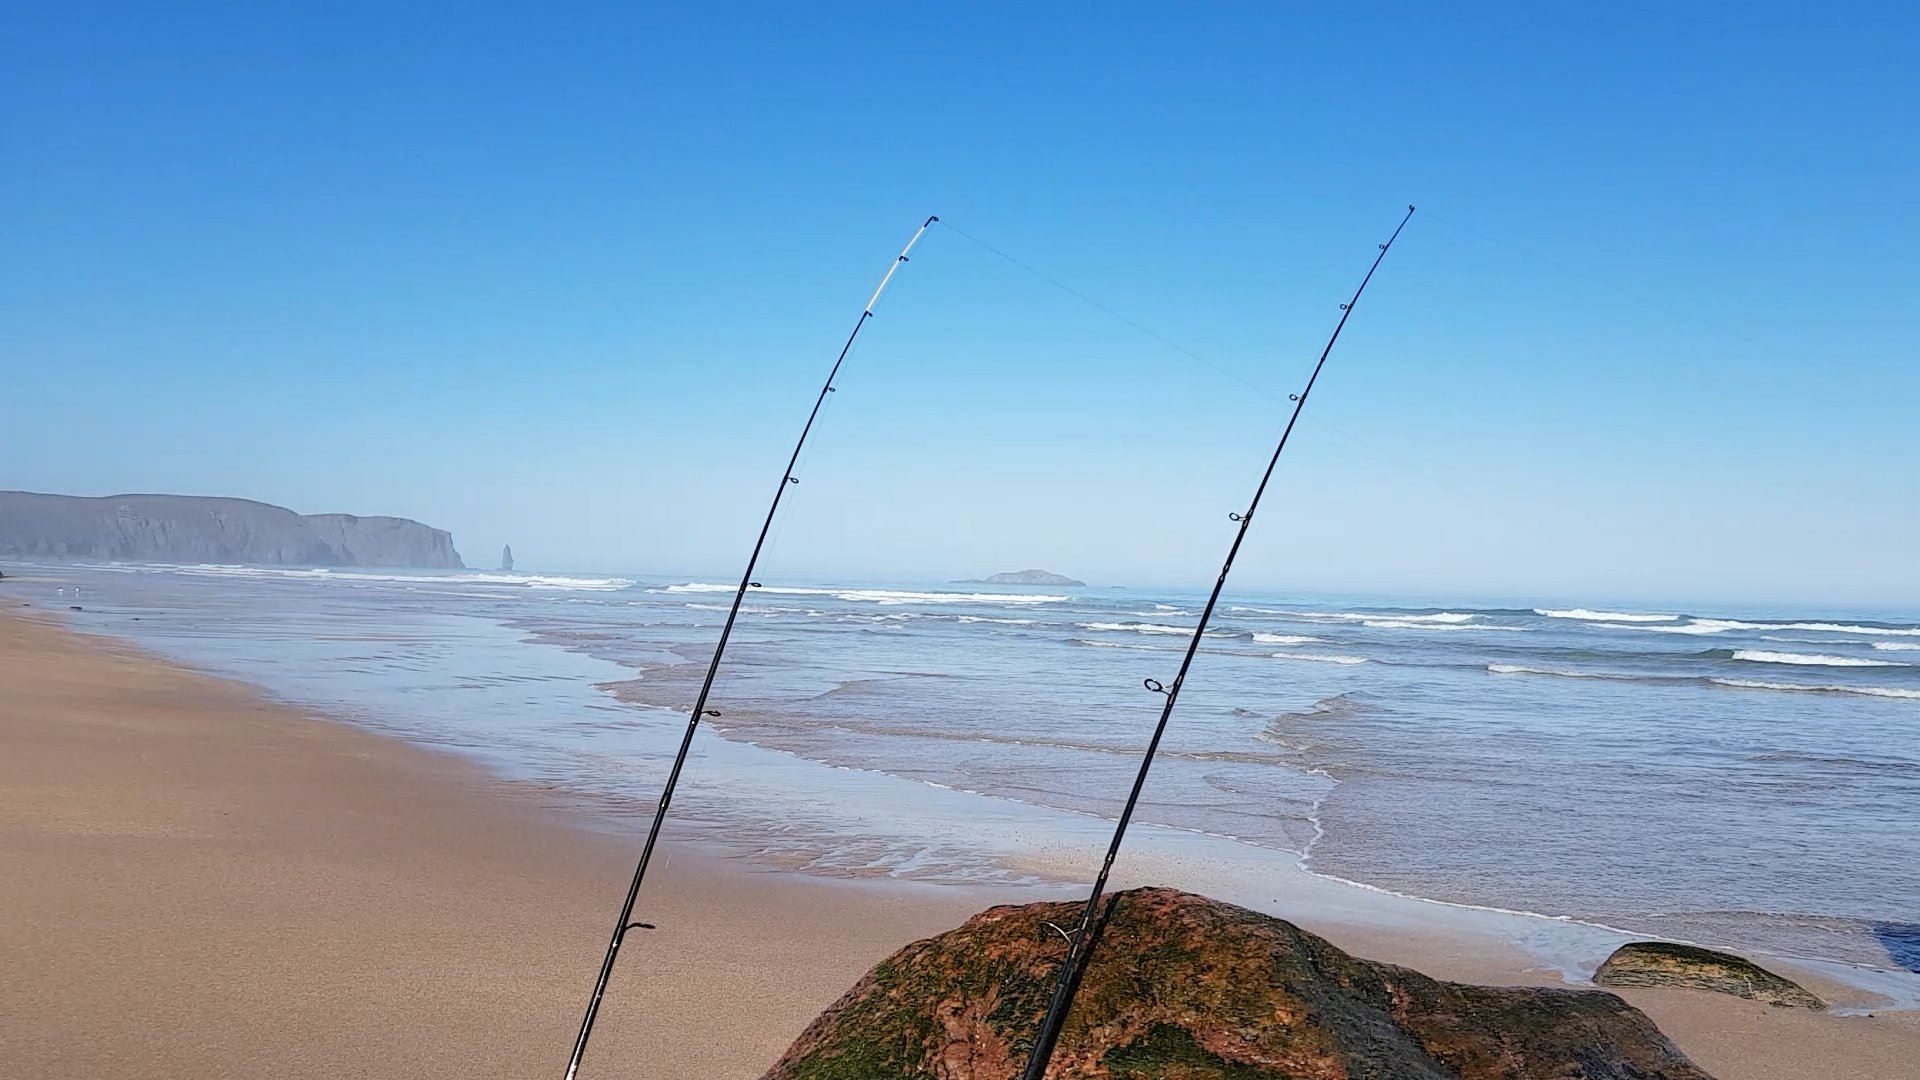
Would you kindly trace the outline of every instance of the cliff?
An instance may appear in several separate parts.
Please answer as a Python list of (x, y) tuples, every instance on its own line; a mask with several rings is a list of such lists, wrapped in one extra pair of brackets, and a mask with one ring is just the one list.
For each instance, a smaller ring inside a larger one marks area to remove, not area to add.
[[(1049, 1073), (1050, 1080), (1523, 1080), (1708, 1080), (1639, 1012), (1611, 993), (1590, 990), (1472, 986), (1438, 981), (1404, 968), (1358, 959), (1286, 922), (1206, 898), (1162, 888), (1124, 892), (1076, 1000)], [(1050, 993), (1063, 942), (1041, 928), (1042, 919), (1072, 925), (1079, 902), (990, 908), (949, 932), (909, 946), (879, 965), (803, 1033), (763, 1080), (1010, 1080), (1018, 1074)]]
[(0, 490), (0, 556), (196, 563), (240, 563), (313, 566), (359, 566), (457, 568), (464, 566), (448, 532), (403, 518), (338, 514), (302, 515), (281, 507), (242, 499), (165, 495), (123, 495), (94, 498)]

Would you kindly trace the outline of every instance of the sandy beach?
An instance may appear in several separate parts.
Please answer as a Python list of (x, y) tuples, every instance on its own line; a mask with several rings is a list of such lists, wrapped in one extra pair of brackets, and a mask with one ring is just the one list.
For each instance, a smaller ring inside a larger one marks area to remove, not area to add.
[[(271, 703), (247, 687), (172, 666), (111, 640), (74, 635), (38, 613), (14, 607), (0, 617), (0, 953), (0, 1057), (9, 1075), (44, 1077), (541, 1076), (559, 1073), (634, 850), (539, 790), (502, 781), (463, 761)], [(756, 1077), (812, 1017), (878, 959), (991, 903), (1032, 899), (1031, 893), (829, 880), (690, 854), (679, 849), (650, 881), (640, 916), (661, 928), (637, 940), (614, 982), (588, 1063), (588, 1074), (715, 1078)], [(1835, 1018), (1693, 992), (1652, 990), (1625, 994), (1705, 1069), (1724, 1079), (1920, 1076), (1920, 1019), (1910, 1013)], [(1518, 952), (1361, 926), (1306, 924), (1352, 951), (1447, 977), (1518, 983), (1555, 983)]]

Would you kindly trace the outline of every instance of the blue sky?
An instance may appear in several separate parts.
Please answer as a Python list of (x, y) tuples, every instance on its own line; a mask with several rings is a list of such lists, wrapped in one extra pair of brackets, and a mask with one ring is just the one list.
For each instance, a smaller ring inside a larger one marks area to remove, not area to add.
[(765, 575), (914, 580), (1041, 565), (1100, 582), (1197, 586), (1208, 582), (1295, 388), (1365, 264), (1410, 200), (1421, 207), (1336, 352), (1235, 577), (1248, 586), (1458, 596), (1686, 599), (1855, 606), (1920, 604), (1916, 228), (1920, 165), (1912, 8), (1760, 5), (1677, 11), (1663, 4), (1582, 8), (1072, 7), (636, 10), (634, 5), (416, 10), (15, 6), (0, 71), (0, 486), (91, 494), (141, 490), (245, 495), (310, 510), (403, 514), (449, 528), (476, 564), (510, 540), (527, 566), (721, 574), (738, 564), (816, 384), (886, 262), (922, 216), (933, 212), (1207, 359), (1203, 365), (938, 227), (880, 308), (820, 426)]

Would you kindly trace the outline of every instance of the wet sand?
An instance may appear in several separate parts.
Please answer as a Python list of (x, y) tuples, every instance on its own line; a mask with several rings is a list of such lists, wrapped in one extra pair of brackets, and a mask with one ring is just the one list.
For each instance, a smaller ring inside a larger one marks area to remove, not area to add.
[[(607, 836), (540, 792), (500, 781), (463, 762), (265, 701), (248, 688), (175, 667), (113, 642), (74, 635), (17, 606), (0, 613), (0, 1042), (6, 1074), (44, 1078), (558, 1076), (634, 854), (633, 841)], [(808, 1020), (882, 956), (990, 904), (1035, 897), (941, 887), (831, 881), (689, 854), (669, 841), (638, 914), (661, 929), (633, 936), (603, 1013), (585, 1074), (727, 1079), (758, 1076)], [(1847, 1018), (1801, 1013), (1690, 991), (1633, 991), (1626, 994), (1705, 1068), (1723, 1078), (1920, 1077), (1920, 1018), (1911, 1013)], [(1522, 955), (1479, 942), (1307, 923), (1351, 950), (1450, 978), (1554, 984)]]

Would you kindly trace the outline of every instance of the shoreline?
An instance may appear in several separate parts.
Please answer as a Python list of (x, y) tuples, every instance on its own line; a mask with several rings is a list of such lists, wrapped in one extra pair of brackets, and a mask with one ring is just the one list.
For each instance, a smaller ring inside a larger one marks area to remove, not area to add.
[[(121, 642), (81, 635), (7, 609), (0, 621), (0, 855), (10, 872), (0, 876), (0, 952), (12, 977), (0, 981), (0, 1059), (19, 1074), (52, 1077), (247, 1076), (538, 1076), (563, 1066), (633, 857), (632, 845), (584, 828), (542, 797), (458, 758), (269, 702), (246, 686), (172, 666)], [(923, 887), (811, 879), (693, 855), (669, 833), (638, 914), (661, 929), (633, 937), (608, 996), (587, 1062), (605, 1075), (643, 1064), (649, 1075), (684, 1079), (757, 1076), (819, 1011), (900, 944), (949, 928), (991, 901), (959, 891), (934, 896)]]
[[(378, 1075), (426, 1075), (432, 1060), (470, 1062), (477, 1051), (502, 1075), (534, 1075), (563, 1058), (606, 934), (605, 919), (631, 871), (632, 847), (535, 786), (499, 779), (470, 761), (262, 700), (251, 688), (180, 668), (116, 640), (84, 636), (10, 610), (0, 615), (7, 678), (1, 697), (0, 850), (27, 872), (5, 887), (13, 919), (0, 940), (36, 976), (1, 996), (7, 1058), (44, 1074), (143, 1075), (160, 1059), (213, 1076), (264, 1059), (226, 1036), (223, 1012), (256, 999), (301, 1004), (268, 1032), (282, 1075), (319, 1074), (366, 1060)], [(869, 878), (838, 881), (696, 854), (670, 829), (642, 913), (665, 928), (641, 939), (657, 970), (646, 979), (630, 955), (615, 980), (591, 1056), (642, 1062), (662, 1076), (757, 1076), (809, 1019), (883, 956), (991, 904), (1059, 896), (1061, 889), (933, 885)], [(1920, 1050), (1920, 1013), (1851, 1017), (1793, 1013), (1699, 992), (1652, 990), (1624, 993), (1706, 1068), (1720, 1077), (1885, 1076)], [(1264, 896), (1233, 896), (1229, 874), (1195, 872), (1200, 861), (1157, 844), (1123, 868), (1128, 885), (1157, 879), (1281, 914), (1359, 954), (1466, 981), (1560, 985), (1522, 949), (1410, 917), (1400, 925), (1341, 920), (1340, 903), (1268, 887)], [(143, 898), (109, 924), (110, 952), (92, 946), (99, 899), (124, 890)], [(315, 912), (306, 892), (317, 889), (364, 918)], [(165, 999), (189, 972), (198, 997), (192, 1008)], [(393, 1013), (353, 1007), (354, 982)], [(170, 1013), (176, 1030), (157, 1039), (153, 1021)], [(396, 1043), (392, 1027), (403, 1015), (414, 1033)], [(79, 1055), (65, 1041), (82, 1029), (89, 1034)], [(279, 880), (283, 888), (257, 891), (254, 879)], [(453, 970), (458, 986), (425, 974)], [(154, 956), (152, 935), (172, 943)]]
[[(458, 594), (459, 602), (407, 602), (431, 576), (355, 575), (407, 584), (354, 602), (358, 587), (223, 590), (116, 566), (87, 582), (94, 601), (70, 625), (134, 642), (205, 673), (265, 687), (278, 701), (480, 763), (506, 779), (543, 785), (561, 802), (617, 833), (643, 829), (652, 807), (647, 787), (685, 726), (686, 681), (705, 666), (676, 614), (623, 615), (649, 599), (543, 598)], [(1607, 918), (1615, 894), (1634, 911), (1691, 882), (1689, 867), (1595, 853), (1632, 852), (1684, 825), (1652, 815), (1628, 837), (1581, 825), (1588, 813), (1615, 804), (1575, 802), (1524, 784), (1542, 800), (1514, 805), (1581, 838), (1586, 848), (1571, 862), (1521, 863), (1536, 837), (1496, 829), (1472, 843), (1439, 838), (1443, 871), (1402, 878), (1381, 856), (1420, 828), (1384, 818), (1372, 840), (1355, 807), (1392, 806), (1393, 796), (1337, 803), (1344, 786), (1289, 788), (1285, 775), (1332, 777), (1332, 772), (1296, 763), (1226, 780), (1274, 798), (1276, 805), (1204, 822), (1221, 790), (1206, 762), (1248, 734), (1229, 726), (1192, 756), (1176, 753), (1155, 772), (1159, 808), (1138, 825), (1120, 866), (1161, 853), (1209, 874), (1228, 865), (1241, 871), (1215, 890), (1260, 908), (1273, 877), (1299, 877), (1274, 903), (1310, 894), (1342, 919), (1367, 911), (1389, 926), (1409, 918), (1515, 942), (1578, 985), (1618, 943), (1638, 937), (1699, 943), (1834, 977), (1860, 991), (1852, 1007), (1920, 1008), (1920, 979), (1860, 916), (1838, 936), (1769, 916), (1765, 897), (1724, 899), (1725, 909), (1678, 898), (1675, 917)], [(916, 763), (918, 723), (883, 720), (863, 748), (859, 714), (780, 695), (731, 706), (725, 720), (704, 725), (675, 816), (719, 852), (831, 877), (884, 877), (1013, 888), (1085, 877), (1112, 824), (1103, 791), (1138, 754), (1089, 729), (1063, 740), (1005, 738), (937, 724), (931, 738), (989, 745)], [(1811, 896), (1897, 920), (1902, 875), (1890, 872), (1872, 895), (1851, 886)], [(1330, 851), (1324, 872), (1318, 844), (1326, 801), (1336, 800), (1348, 838), (1375, 852), (1372, 870)], [(862, 684), (804, 664), (780, 666), (822, 695)], [(1053, 747), (1103, 751), (1103, 761), (1055, 760), (1064, 784), (1032, 778)], [(49, 586), (86, 580), (78, 567), (42, 567), (39, 599), (58, 606)], [(181, 573), (308, 578), (317, 573), (206, 566)], [(952, 618), (935, 613), (878, 615), (858, 609), (833, 621)], [(910, 687), (886, 709), (940, 707)], [(1867, 851), (1889, 868), (1906, 862), (1883, 842)], [(1561, 703), (1589, 724), (1601, 706), (1584, 700)], [(1108, 688), (1083, 682), (1075, 690), (1091, 702)], [(1315, 838), (1292, 834), (1302, 813)], [(326, 607), (345, 600), (339, 623)], [(1848, 880), (1843, 867), (1821, 881)]]

